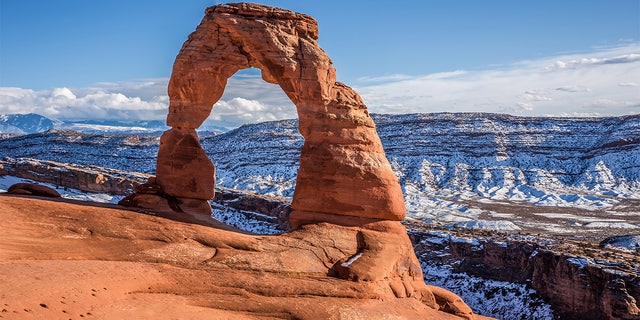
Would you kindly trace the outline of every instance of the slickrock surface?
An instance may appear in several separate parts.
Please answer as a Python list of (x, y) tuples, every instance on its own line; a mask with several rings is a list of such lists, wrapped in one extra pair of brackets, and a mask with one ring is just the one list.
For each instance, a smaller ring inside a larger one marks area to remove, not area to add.
[(279, 85), (297, 107), (299, 118), (299, 130), (306, 140), (302, 149), (293, 203), (292, 224), (296, 226), (306, 222), (329, 221), (344, 224), (342, 216), (399, 221), (405, 217), (405, 208), (400, 186), (385, 155), (373, 121), (359, 95), (349, 87), (336, 81), (336, 72), (330, 59), (317, 43), (319, 24), (310, 16), (276, 8), (253, 4), (240, 3), (221, 5), (208, 8), (201, 23), (184, 44), (175, 61), (168, 89), (170, 104), (167, 124), (173, 128), (163, 135), (157, 162), (157, 180), (166, 194), (171, 196), (199, 199), (211, 199), (213, 187), (210, 182), (215, 174), (199, 144), (195, 130), (209, 115), (215, 102), (222, 96), (228, 78), (241, 69), (252, 67), (259, 68), (265, 81)]
[[(444, 319), (483, 318), (469, 313), (468, 307), (448, 291), (423, 285), (415, 257), (398, 259), (398, 252), (413, 252), (410, 243), (405, 246), (406, 230), (395, 221), (358, 228), (350, 228), (327, 224), (310, 225), (279, 236), (254, 236), (241, 233), (213, 220), (186, 214), (145, 214), (124, 210), (120, 207), (67, 200), (49, 200), (3, 195), (0, 199), (0, 281), (0, 318), (13, 319), (115, 319), (132, 318), (176, 319)], [(343, 280), (341, 276), (362, 281)]]

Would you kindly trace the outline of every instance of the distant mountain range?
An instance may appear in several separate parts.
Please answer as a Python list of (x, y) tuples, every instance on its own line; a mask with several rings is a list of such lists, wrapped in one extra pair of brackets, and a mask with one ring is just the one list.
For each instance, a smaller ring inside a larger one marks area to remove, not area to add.
[[(0, 115), (0, 134), (29, 134), (43, 132), (53, 129), (62, 130), (72, 130), (87, 133), (125, 134), (160, 133), (168, 129), (164, 120), (60, 120), (52, 119), (36, 114), (31, 113), (29, 114), (16, 114)], [(230, 128), (222, 127), (206, 122), (197, 130), (217, 134), (225, 132)]]
[(18, 114), (0, 115), (0, 133), (19, 134), (28, 134), (47, 131), (54, 128), (54, 121), (38, 114), (28, 113), (30, 114)]
[[(436, 220), (453, 223), (476, 222), (482, 214), (496, 214), (470, 205), (469, 201), (487, 203), (499, 201), (517, 201), (534, 205), (609, 210), (620, 204), (620, 199), (640, 199), (640, 115), (594, 118), (517, 117), (498, 114), (468, 113), (438, 113), (434, 114), (374, 115), (378, 130), (389, 160), (401, 183), (410, 216), (425, 220)], [(303, 139), (298, 133), (296, 119), (247, 125), (222, 134), (201, 136), (202, 145), (215, 163), (218, 185), (278, 196), (292, 197)], [(12, 157), (28, 157), (72, 163), (91, 164), (125, 170), (154, 173), (159, 134), (107, 135), (54, 130), (48, 132), (15, 137), (0, 140), (1, 155)], [(516, 228), (511, 224), (500, 227)]]

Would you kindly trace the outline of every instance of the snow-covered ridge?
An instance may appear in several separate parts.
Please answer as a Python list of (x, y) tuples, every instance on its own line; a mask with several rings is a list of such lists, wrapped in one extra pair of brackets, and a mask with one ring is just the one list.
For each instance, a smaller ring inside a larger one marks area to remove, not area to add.
[[(441, 213), (447, 210), (467, 218), (474, 211), (459, 204), (459, 199), (475, 199), (523, 201), (542, 206), (562, 206), (590, 208), (609, 208), (622, 198), (640, 199), (640, 116), (600, 118), (539, 118), (517, 117), (494, 114), (444, 114), (374, 115), (387, 156), (400, 180), (411, 215), (433, 219), (436, 210)], [(243, 126), (224, 135), (203, 139), (203, 145), (216, 164), (219, 183), (229, 187), (252, 190), (279, 196), (291, 197), (295, 181), (299, 150), (303, 143), (302, 137), (297, 133), (297, 121), (287, 120)]]
[[(168, 129), (169, 129), (164, 120), (66, 120), (52, 119), (36, 114), (31, 113), (29, 114), (8, 114), (0, 115), (0, 134), (10, 134), (19, 135), (45, 132), (53, 129), (60, 130), (70, 130), (92, 134), (122, 134), (126, 135), (145, 134), (159, 134)], [(230, 130), (228, 128), (216, 125), (207, 120), (197, 131), (209, 134), (219, 134)]]
[[(410, 217), (455, 226), (479, 227), (491, 225), (516, 231), (526, 225), (518, 222), (513, 225), (506, 222), (515, 220), (512, 212), (496, 212), (486, 208), (497, 202), (522, 203), (539, 207), (563, 207), (597, 211), (598, 215), (570, 219), (566, 216), (567, 222), (595, 228), (610, 226), (619, 222), (632, 229), (640, 228), (639, 224), (620, 221), (614, 215), (622, 213), (628, 216), (640, 216), (636, 205), (640, 199), (640, 115), (598, 118), (570, 118), (518, 117), (496, 114), (470, 113), (439, 113), (435, 114), (373, 115), (388, 158), (401, 182)], [(215, 164), (218, 185), (252, 191), (275, 196), (292, 197), (303, 139), (298, 132), (296, 120), (284, 120), (242, 126), (226, 133), (201, 138), (202, 145)], [(154, 173), (158, 142), (158, 134), (119, 135), (87, 134), (68, 131), (55, 131), (0, 140), (0, 149), (3, 156), (36, 158), (65, 162), (96, 165), (146, 173)], [(545, 228), (564, 229), (568, 224), (540, 224)], [(484, 222), (486, 215), (503, 222)], [(542, 211), (539, 216), (558, 213)], [(627, 205), (623, 200), (630, 199), (636, 201)]]

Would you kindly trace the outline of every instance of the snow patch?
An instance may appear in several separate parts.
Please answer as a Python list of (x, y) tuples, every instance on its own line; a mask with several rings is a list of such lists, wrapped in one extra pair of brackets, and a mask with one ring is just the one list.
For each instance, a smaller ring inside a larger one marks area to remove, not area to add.
[(604, 240), (599, 244), (606, 249), (612, 249), (626, 252), (633, 253), (640, 250), (640, 235), (625, 235), (621, 236), (616, 236), (608, 238)]
[(498, 220), (494, 221), (486, 220), (475, 220), (477, 221), (459, 222), (453, 225), (454, 228), (473, 229), (479, 229), (499, 231), (518, 231), (522, 229), (511, 221), (503, 220)]
[(624, 229), (636, 229), (640, 228), (639, 226), (625, 222), (592, 222), (584, 225), (583, 227), (588, 228), (605, 228)]
[(348, 267), (354, 262), (360, 258), (363, 254), (364, 253), (359, 253), (353, 256), (345, 262), (340, 265), (343, 267)]

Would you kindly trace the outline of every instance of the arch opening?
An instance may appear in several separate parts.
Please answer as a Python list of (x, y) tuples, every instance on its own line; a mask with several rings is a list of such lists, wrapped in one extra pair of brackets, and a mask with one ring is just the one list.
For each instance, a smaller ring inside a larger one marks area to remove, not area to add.
[(205, 123), (232, 129), (247, 124), (286, 119), (298, 118), (295, 106), (278, 85), (267, 82), (262, 79), (260, 69), (252, 67), (250, 68), (238, 70), (235, 74), (228, 79), (221, 98), (214, 104), (212, 110)]

